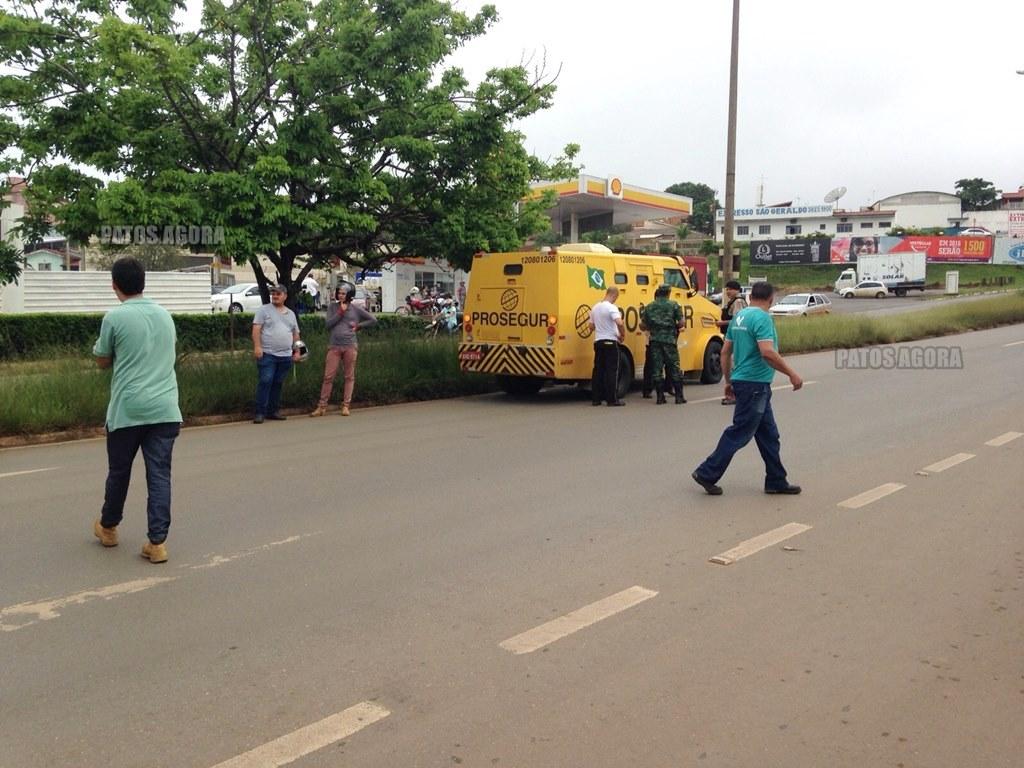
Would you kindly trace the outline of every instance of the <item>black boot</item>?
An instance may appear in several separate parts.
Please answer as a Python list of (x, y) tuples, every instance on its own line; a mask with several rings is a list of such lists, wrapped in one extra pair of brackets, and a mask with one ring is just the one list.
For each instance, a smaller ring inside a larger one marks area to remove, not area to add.
[(665, 392), (663, 383), (658, 383), (656, 386), (656, 393), (657, 395), (656, 404), (666, 404)]
[(684, 397), (683, 390), (683, 383), (680, 379), (680, 381), (674, 382), (675, 404), (683, 404), (687, 402)]

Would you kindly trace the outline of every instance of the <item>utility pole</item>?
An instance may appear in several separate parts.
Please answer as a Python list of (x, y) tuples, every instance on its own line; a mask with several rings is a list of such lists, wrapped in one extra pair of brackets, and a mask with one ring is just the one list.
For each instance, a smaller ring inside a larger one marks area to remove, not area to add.
[(735, 227), (734, 221), (735, 201), (735, 166), (736, 144), (738, 53), (740, 0), (733, 0), (733, 12), (730, 70), (726, 179), (724, 233), (724, 250), (722, 260), (723, 283), (733, 278), (733, 243)]

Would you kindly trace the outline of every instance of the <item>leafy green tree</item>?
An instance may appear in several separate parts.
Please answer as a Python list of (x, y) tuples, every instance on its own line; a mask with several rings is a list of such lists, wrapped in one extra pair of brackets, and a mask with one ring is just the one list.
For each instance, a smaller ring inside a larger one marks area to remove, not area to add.
[(991, 209), (1001, 191), (995, 189), (992, 183), (981, 178), (965, 179), (955, 182), (956, 193), (961, 199), (965, 210), (984, 210)]
[(100, 269), (109, 270), (117, 259), (126, 256), (131, 256), (138, 260), (147, 271), (172, 271), (180, 269), (187, 265), (187, 252), (180, 248), (173, 245), (143, 243), (120, 248), (112, 247), (100, 249), (98, 254), (93, 257), (93, 264)]
[(716, 211), (720, 206), (715, 196), (715, 191), (706, 184), (695, 182), (680, 182), (670, 186), (664, 191), (674, 194), (691, 197), (693, 201), (693, 207), (688, 222), (693, 230), (706, 234), (714, 234)]
[(22, 256), (21, 252), (9, 243), (0, 240), (0, 287), (17, 281), (21, 274), (22, 268)]
[(0, 18), (0, 149), (14, 152), (18, 168), (31, 169), (25, 237), (56, 224), (66, 236), (83, 243), (106, 226), (221, 226), (224, 234), (217, 253), (251, 264), (265, 292), (268, 280), (257, 257), (266, 257), (293, 295), (309, 270), (343, 259), (357, 269), (370, 269), (395, 256), (443, 257), (466, 268), (477, 249), (511, 249), (547, 227), (551, 194), (526, 201), (530, 179), (570, 177), (575, 144), (551, 166), (527, 153), (515, 123), (551, 105), (555, 87), (542, 62), (493, 69), (474, 87), (460, 69), (443, 66), (447, 56), (494, 25), (498, 15), (491, 5), (470, 16), (441, 0), (205, 0), (198, 29), (184, 29), (179, 20), (181, 0), (9, 0)]

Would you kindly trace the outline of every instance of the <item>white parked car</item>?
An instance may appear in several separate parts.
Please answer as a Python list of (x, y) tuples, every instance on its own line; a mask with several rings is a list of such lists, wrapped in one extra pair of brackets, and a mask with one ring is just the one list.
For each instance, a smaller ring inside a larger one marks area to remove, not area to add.
[(888, 289), (884, 284), (878, 281), (864, 280), (851, 287), (847, 287), (843, 288), (839, 291), (839, 295), (844, 298), (864, 297), (879, 298), (885, 298), (888, 294)]
[(253, 312), (263, 304), (257, 283), (243, 283), (230, 286), (219, 293), (211, 296), (211, 307), (214, 312)]
[(981, 227), (969, 227), (958, 231), (957, 236), (992, 236), (993, 233), (986, 229)]
[(804, 316), (830, 313), (832, 308), (831, 301), (821, 294), (798, 293), (786, 296), (779, 302), (770, 307), (769, 312), (775, 316)]

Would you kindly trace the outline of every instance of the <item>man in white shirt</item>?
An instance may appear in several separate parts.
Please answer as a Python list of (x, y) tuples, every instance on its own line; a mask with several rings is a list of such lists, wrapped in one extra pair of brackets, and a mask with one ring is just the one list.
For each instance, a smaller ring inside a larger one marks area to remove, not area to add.
[(593, 307), (590, 314), (589, 326), (595, 332), (594, 353), (594, 364), (592, 378), (592, 405), (597, 406), (601, 405), (603, 399), (610, 406), (622, 406), (626, 403), (617, 398), (616, 394), (619, 360), (619, 344), (624, 341), (625, 328), (620, 310), (615, 306), (619, 293), (618, 287), (611, 286), (607, 291), (604, 299)]

